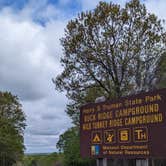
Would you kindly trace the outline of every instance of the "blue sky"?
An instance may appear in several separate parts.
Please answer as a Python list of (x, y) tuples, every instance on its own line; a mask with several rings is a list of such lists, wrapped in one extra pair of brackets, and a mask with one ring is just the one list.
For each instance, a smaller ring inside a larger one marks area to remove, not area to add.
[[(68, 21), (76, 17), (79, 12), (92, 9), (98, 4), (99, 0), (0, 0), (0, 78), (0, 90), (5, 91), (11, 91), (13, 94), (18, 96), (23, 106), (23, 109), (27, 118), (27, 127), (25, 131), (24, 140), (25, 138), (26, 153), (33, 153), (52, 152), (57, 151), (56, 146), (60, 133), (61, 134), (68, 128), (72, 126), (71, 121), (67, 116), (65, 112), (65, 106), (68, 101), (67, 100), (64, 93), (60, 93), (56, 91), (52, 82), (51, 79), (61, 72), (62, 68), (59, 61), (62, 54), (62, 48), (60, 45), (59, 39), (64, 36), (64, 29)], [(166, 0), (146, 0), (144, 2), (148, 10), (155, 13), (159, 18), (166, 19)], [(124, 5), (125, 1), (123, 0), (114, 0), (114, 2)]]
[[(39, 19), (41, 20), (38, 20), (42, 22), (45, 21), (49, 21), (47, 20), (42, 20), (42, 18), (39, 18), (39, 16), (40, 12), (45, 10), (46, 8), (46, 7), (50, 6), (57, 9), (66, 12), (64, 13), (62, 12), (64, 16), (71, 16), (69, 17), (76, 15), (77, 12), (81, 10), (81, 4), (79, 0), (75, 0), (74, 4), (73, 1), (69, 0), (35, 0), (37, 1), (31, 0), (1, 0), (0, 3), (0, 8), (2, 9), (6, 7), (10, 7), (13, 11), (18, 12), (19, 12), (28, 6), (28, 5), (35, 9), (33, 16), (34, 20), (35, 21)], [(56, 18), (60, 16), (56, 15)], [(51, 15), (50, 17), (52, 18)]]

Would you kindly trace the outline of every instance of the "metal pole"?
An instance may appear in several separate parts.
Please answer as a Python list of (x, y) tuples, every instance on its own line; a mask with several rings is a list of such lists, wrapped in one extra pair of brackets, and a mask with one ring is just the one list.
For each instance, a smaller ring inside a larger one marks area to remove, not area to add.
[(145, 160), (140, 159), (138, 160), (137, 158), (136, 162), (136, 166), (149, 166), (149, 159), (143, 159)]
[(103, 161), (103, 166), (107, 166), (107, 158), (104, 158)]
[(153, 158), (152, 160), (151, 158), (152, 166), (155, 166), (155, 162)]
[(100, 158), (96, 160), (96, 162), (97, 166), (107, 166), (107, 158)]
[[(96, 160), (96, 165), (99, 166), (107, 166), (107, 158), (100, 158)], [(103, 96), (99, 97), (95, 99), (95, 103), (98, 103), (103, 102), (107, 99)]]

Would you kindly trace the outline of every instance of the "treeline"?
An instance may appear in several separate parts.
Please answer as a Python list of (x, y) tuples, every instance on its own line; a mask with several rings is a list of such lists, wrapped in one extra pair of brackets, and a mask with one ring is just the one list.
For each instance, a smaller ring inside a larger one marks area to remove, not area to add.
[(32, 155), (28, 154), (30, 155), (25, 155), (22, 163), (23, 166), (63, 166), (63, 154), (53, 153), (51, 154), (38, 154)]
[[(66, 108), (66, 112), (73, 121), (74, 126), (61, 135), (56, 147), (64, 154), (65, 166), (93, 165), (94, 161), (87, 159), (83, 160), (80, 156), (79, 131), (79, 107), (89, 102), (94, 102), (97, 97), (104, 96), (108, 100), (115, 99), (124, 96), (150, 90), (166, 87), (166, 32), (164, 28), (163, 23), (155, 14), (148, 12), (144, 4), (143, 4), (138, 0), (132, 0), (126, 3), (124, 7), (114, 3), (100, 2), (94, 10), (83, 12), (78, 15), (78, 17), (68, 22), (65, 30), (65, 34), (61, 41), (63, 48), (63, 55), (61, 58), (61, 63), (63, 67), (62, 73), (56, 77), (53, 81), (57, 90), (66, 92), (69, 102)], [(112, 164), (117, 166), (122, 164), (133, 165), (133, 161), (129, 160), (115, 160)]]
[(24, 153), (24, 144), (23, 133), (26, 125), (25, 124), (25, 116), (22, 110), (22, 107), (17, 97), (12, 95), (10, 92), (0, 92), (0, 165), (5, 166), (10, 166), (17, 162), (18, 161), (22, 160)]

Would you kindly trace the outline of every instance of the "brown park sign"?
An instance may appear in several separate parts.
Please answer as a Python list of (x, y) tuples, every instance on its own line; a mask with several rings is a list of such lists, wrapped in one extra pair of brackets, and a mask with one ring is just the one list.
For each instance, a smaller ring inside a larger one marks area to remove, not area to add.
[(111, 158), (149, 158), (153, 157), (160, 158), (166, 158), (166, 89), (162, 89), (151, 92), (143, 93), (136, 95), (121, 98), (117, 100), (108, 101), (99, 103), (92, 103), (85, 105), (81, 107), (80, 122), (80, 134), (81, 156), (83, 157), (104, 158), (102, 157)]

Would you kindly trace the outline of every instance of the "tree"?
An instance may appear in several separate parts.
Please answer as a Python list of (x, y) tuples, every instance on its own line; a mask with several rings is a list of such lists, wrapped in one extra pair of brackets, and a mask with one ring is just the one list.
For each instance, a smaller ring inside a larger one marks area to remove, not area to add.
[(158, 88), (166, 88), (166, 53), (165, 53), (160, 57), (158, 65), (156, 69), (156, 73), (157, 77), (156, 86)]
[(146, 7), (137, 0), (130, 0), (123, 8), (116, 4), (111, 3), (101, 2), (99, 4), (94, 10), (86, 12), (82, 12), (77, 18), (70, 21), (65, 30), (65, 35), (61, 40), (64, 54), (61, 58), (61, 63), (63, 67), (63, 72), (53, 80), (56, 86), (56, 89), (61, 91), (65, 90), (67, 92), (67, 96), (71, 101), (68, 106), (67, 113), (75, 120), (79, 114), (78, 107), (84, 103), (84, 99), (88, 90), (92, 88), (100, 89), (103, 95), (108, 99), (117, 98), (126, 95), (140, 92), (141, 91), (146, 91), (154, 88), (156, 78), (155, 71), (158, 61), (163, 53), (165, 52), (165, 31), (162, 25), (162, 23), (154, 14), (148, 13)]
[(18, 160), (20, 160), (23, 154), (24, 149), (23, 140), (23, 132), (25, 128), (25, 116), (22, 110), (21, 105), (19, 102), (17, 97), (8, 92), (0, 92), (0, 153), (1, 151), (0, 159), (0, 163), (1, 161), (3, 162), (4, 160), (6, 166), (11, 165), (17, 161)]
[(95, 162), (93, 160), (85, 159), (81, 159), (80, 155), (80, 151), (79, 132), (78, 127), (73, 127), (69, 129), (66, 132), (61, 135), (60, 136), (59, 140), (57, 144), (57, 148), (62, 152), (64, 153), (64, 162), (65, 166), (74, 166), (72, 165), (79, 166), (90, 166), (95, 165)]
[(57, 90), (66, 91), (70, 102), (67, 106), (67, 111), (66, 111), (76, 125), (79, 125), (79, 107), (88, 102), (94, 102), (95, 98), (103, 95), (108, 99), (118, 98), (127, 95), (149, 90), (154, 89), (158, 79), (156, 72), (156, 69), (159, 65), (161, 57), (166, 50), (166, 35), (165, 30), (162, 25), (162, 21), (158, 19), (155, 15), (148, 12), (145, 5), (141, 4), (139, 0), (132, 0), (126, 4), (125, 7), (112, 3), (100, 2), (94, 10), (86, 12), (82, 12), (78, 17), (69, 22), (65, 30), (65, 34), (61, 41), (63, 48), (63, 55), (61, 58), (61, 63), (63, 67), (62, 73), (56, 77), (53, 81), (55, 84)]

